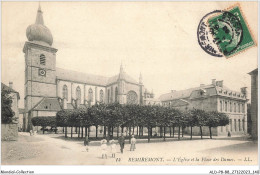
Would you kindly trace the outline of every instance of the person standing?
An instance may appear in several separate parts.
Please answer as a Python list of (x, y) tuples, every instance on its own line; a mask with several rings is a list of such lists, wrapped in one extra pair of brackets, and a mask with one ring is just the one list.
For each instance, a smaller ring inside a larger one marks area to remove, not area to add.
[(121, 135), (118, 140), (120, 147), (121, 153), (123, 153), (124, 146), (125, 142), (125, 139), (122, 132)]
[(87, 153), (89, 150), (89, 141), (88, 136), (86, 136), (84, 141), (84, 145), (86, 149)]
[(115, 141), (113, 138), (110, 142), (111, 151), (113, 159), (114, 157), (115, 159), (116, 147)]
[(136, 138), (135, 140), (134, 135), (132, 135), (131, 142), (130, 151), (134, 151), (136, 148), (135, 143), (136, 145)]
[(102, 159), (105, 158), (107, 159), (107, 141), (108, 140), (104, 139), (102, 140), (101, 141), (101, 149), (102, 155)]

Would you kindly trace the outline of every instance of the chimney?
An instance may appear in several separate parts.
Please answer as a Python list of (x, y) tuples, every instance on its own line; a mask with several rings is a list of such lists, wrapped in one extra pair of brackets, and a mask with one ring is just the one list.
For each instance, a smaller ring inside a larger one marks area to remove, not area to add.
[(212, 85), (214, 85), (215, 87), (216, 83), (216, 79), (212, 79)]
[(13, 88), (13, 82), (10, 81), (9, 84), (9, 86), (12, 90)]
[(243, 87), (241, 88), (241, 92), (244, 96), (245, 94), (246, 99), (247, 97), (247, 87)]
[(223, 87), (223, 80), (219, 81), (216, 81), (216, 86)]
[(205, 86), (205, 84), (200, 84), (200, 88), (201, 87)]

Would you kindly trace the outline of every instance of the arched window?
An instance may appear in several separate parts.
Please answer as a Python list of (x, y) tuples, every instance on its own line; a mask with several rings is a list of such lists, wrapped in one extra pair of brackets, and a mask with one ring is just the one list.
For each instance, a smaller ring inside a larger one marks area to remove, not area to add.
[(220, 101), (220, 111), (222, 111), (222, 106), (223, 108), (222, 104), (222, 101)]
[(225, 102), (225, 111), (227, 111), (227, 102)]
[(232, 103), (230, 101), (230, 112), (232, 112)]
[(110, 102), (110, 90), (108, 90), (108, 92), (107, 96), (108, 100), (107, 100), (109, 104)]
[(116, 86), (115, 91), (115, 102), (118, 102), (118, 88)]
[(233, 130), (232, 119), (231, 118), (229, 122), (230, 128), (231, 133)]
[(88, 91), (88, 97), (89, 97), (88, 99), (91, 103), (93, 100), (93, 90), (90, 88)]
[(236, 112), (236, 103), (234, 103), (234, 112)]
[(76, 100), (78, 100), (81, 104), (81, 90), (79, 86), (76, 88)]
[(100, 91), (100, 96), (99, 99), (100, 97), (100, 102), (104, 102), (104, 93), (102, 89)]
[(62, 95), (63, 99), (69, 100), (68, 99), (68, 90), (67, 85), (64, 85), (63, 88)]
[(45, 56), (46, 55), (42, 54), (40, 56), (40, 63), (41, 65), (45, 65), (46, 61)]
[(234, 130), (237, 131), (237, 126), (236, 119), (234, 119)]
[(239, 131), (241, 131), (241, 127), (240, 124), (241, 126), (240, 120), (239, 118), (238, 121), (238, 125)]
[(109, 97), (111, 97), (110, 101), (113, 102), (113, 87), (111, 87), (111, 96)]
[(242, 119), (242, 126), (244, 132), (245, 130), (245, 121), (246, 120)]
[(240, 109), (240, 104), (238, 102), (238, 112), (240, 113), (241, 112)]

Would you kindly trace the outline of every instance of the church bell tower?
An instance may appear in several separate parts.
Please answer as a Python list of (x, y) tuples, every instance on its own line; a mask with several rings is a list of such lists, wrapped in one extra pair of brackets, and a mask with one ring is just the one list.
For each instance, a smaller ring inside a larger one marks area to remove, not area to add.
[(29, 25), (26, 31), (26, 34), (28, 41), (26, 41), (24, 46), (23, 51), (25, 55), (25, 109), (26, 115), (30, 122), (30, 118), (34, 116), (33, 112), (31, 111), (33, 107), (39, 103), (44, 97), (56, 97), (56, 55), (57, 49), (52, 47), (53, 39), (52, 35), (50, 31), (44, 24), (41, 7), (39, 6), (37, 13), (35, 24)]

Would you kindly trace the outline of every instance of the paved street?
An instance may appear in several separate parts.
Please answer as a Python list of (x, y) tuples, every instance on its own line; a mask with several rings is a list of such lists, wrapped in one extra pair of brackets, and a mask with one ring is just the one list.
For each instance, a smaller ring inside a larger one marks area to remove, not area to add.
[(189, 136), (182, 138), (181, 142), (174, 138), (169, 139), (165, 142), (160, 138), (151, 141), (151, 143), (147, 143), (147, 140), (137, 140), (136, 151), (132, 152), (129, 151), (130, 146), (127, 139), (126, 142), (125, 149), (123, 154), (120, 153), (119, 145), (117, 145), (117, 149), (116, 158), (112, 158), (110, 153), (108, 150), (108, 159), (102, 159), (99, 141), (95, 141), (91, 142), (89, 152), (86, 152), (82, 141), (75, 138), (71, 140), (70, 138), (65, 139), (63, 134), (55, 134), (37, 135), (31, 136), (27, 133), (19, 133), (19, 137), (18, 141), (2, 142), (2, 164), (9, 165), (91, 165), (127, 165), (125, 164), (134, 165), (233, 165), (257, 165), (257, 142), (253, 142), (248, 139), (248, 137), (234, 137), (230, 138), (224, 137), (216, 137), (212, 139), (199, 139), (199, 137), (194, 137), (194, 140), (189, 140)]

